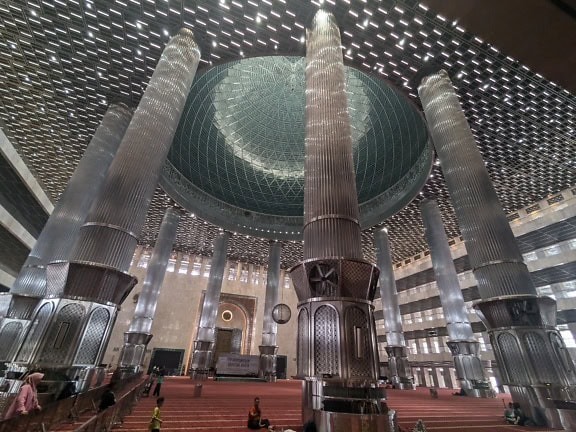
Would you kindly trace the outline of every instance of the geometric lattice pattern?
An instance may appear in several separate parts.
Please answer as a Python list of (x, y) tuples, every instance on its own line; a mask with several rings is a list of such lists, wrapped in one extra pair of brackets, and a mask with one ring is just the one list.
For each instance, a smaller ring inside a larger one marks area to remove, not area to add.
[(340, 367), (339, 342), (339, 319), (338, 312), (331, 306), (324, 305), (317, 308), (314, 314), (314, 340), (314, 365), (315, 367), (314, 374), (339, 374)]
[[(194, 30), (202, 55), (199, 70), (244, 58), (272, 55), (303, 56), (305, 31), (320, 2), (305, 0), (226, 0), (200, 1), (92, 0), (72, 2), (38, 0), (34, 2), (1, 2), (0, 9), (0, 116), (19, 151), (54, 202), (58, 199), (110, 102), (120, 99), (136, 107), (170, 34), (185, 26)], [(414, 0), (324, 0), (323, 5), (334, 14), (340, 28), (345, 63), (388, 81), (418, 103), (415, 91), (409, 81), (428, 60), (441, 64), (450, 74), (505, 212), (510, 213), (576, 184), (576, 97), (455, 24)], [(394, 262), (413, 256), (426, 249), (418, 206), (421, 196), (386, 221)], [(177, 234), (176, 247), (184, 252), (211, 256), (211, 245), (219, 228), (185, 212)], [(458, 236), (459, 232), (440, 168), (436, 164), (422, 193), (437, 196), (449, 238)], [(240, 235), (231, 237), (229, 259), (266, 264), (268, 251), (267, 240)], [(158, 188), (141, 237), (141, 243), (153, 246), (165, 207), (174, 203)], [(301, 259), (301, 243), (284, 242), (282, 267), (290, 266)], [(363, 232), (365, 258), (373, 262), (372, 230)]]
[(110, 314), (108, 310), (103, 308), (98, 308), (93, 311), (86, 327), (86, 331), (82, 337), (82, 341), (78, 350), (78, 354), (73, 364), (79, 364), (94, 365), (96, 361), (98, 353), (100, 349), (102, 340), (104, 336), (110, 318)]
[(370, 353), (370, 344), (368, 319), (365, 312), (357, 306), (348, 306), (345, 310), (345, 321), (348, 334), (348, 340), (354, 343), (349, 343), (348, 347), (349, 351), (348, 355), (350, 371), (351, 376), (356, 377), (369, 377), (373, 374), (372, 367), (372, 359)]

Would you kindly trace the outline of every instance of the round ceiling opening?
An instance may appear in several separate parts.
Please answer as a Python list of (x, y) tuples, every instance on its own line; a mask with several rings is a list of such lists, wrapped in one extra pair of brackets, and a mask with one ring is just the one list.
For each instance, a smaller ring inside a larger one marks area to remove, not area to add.
[[(257, 236), (284, 239), (300, 239), (303, 222), (304, 172), (305, 60), (301, 57), (269, 56), (249, 58), (218, 65), (197, 76), (193, 84), (163, 172), (161, 184), (174, 199), (195, 214), (226, 229)], [(426, 181), (432, 162), (432, 154), (424, 121), (415, 106), (386, 82), (351, 67), (346, 67), (346, 83), (358, 196), (363, 229), (379, 223), (409, 202)]]

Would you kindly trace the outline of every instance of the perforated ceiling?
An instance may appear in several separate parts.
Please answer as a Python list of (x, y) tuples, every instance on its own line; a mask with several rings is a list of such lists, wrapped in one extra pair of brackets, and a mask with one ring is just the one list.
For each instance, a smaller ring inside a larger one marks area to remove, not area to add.
[[(183, 25), (194, 30), (202, 51), (202, 68), (242, 58), (275, 54), (303, 56), (305, 28), (321, 1), (293, 0), (217, 0), (184, 1), (117, 0), (33, 0), (25, 2), (0, 2), (0, 114), (15, 138), (20, 151), (54, 200), (61, 193), (109, 102), (118, 97), (136, 105), (170, 34)], [(334, 13), (341, 27), (345, 61), (357, 68), (388, 80), (418, 102), (408, 83), (422, 64), (432, 59), (444, 65), (451, 75), (487, 166), (505, 210), (511, 212), (576, 183), (575, 97), (463, 29), (415, 1), (367, 0), (324, 0), (323, 5)], [(387, 221), (395, 260), (413, 255), (425, 249), (417, 199)], [(187, 213), (179, 229), (176, 248), (193, 253), (210, 254), (210, 245), (218, 228)], [(237, 235), (232, 239), (229, 258), (265, 263), (267, 259), (267, 240)], [(458, 229), (447, 195), (440, 169), (436, 165), (422, 192), (438, 196), (449, 236), (458, 236)], [(170, 199), (158, 188), (142, 236), (142, 243), (152, 244), (166, 205), (174, 205)], [(300, 244), (286, 241), (283, 257), (284, 267), (300, 259)], [(373, 260), (371, 233), (368, 229), (363, 235), (366, 257)]]

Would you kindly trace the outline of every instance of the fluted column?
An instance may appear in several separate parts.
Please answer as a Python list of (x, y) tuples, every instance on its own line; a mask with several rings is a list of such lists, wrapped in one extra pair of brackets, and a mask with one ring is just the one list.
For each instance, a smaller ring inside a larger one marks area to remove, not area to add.
[(362, 421), (379, 430), (387, 430), (386, 406), (383, 402), (384, 392), (378, 386), (378, 357), (372, 300), (377, 286), (378, 269), (362, 259), (361, 234), (355, 180), (340, 34), (333, 15), (322, 10), (316, 13), (307, 36), (306, 72), (304, 226), (304, 261), (289, 270), (299, 299), (298, 310), (297, 373), (303, 380), (302, 416), (304, 421), (314, 418), (320, 430), (330, 431), (335, 423), (344, 422), (349, 425), (351, 430), (361, 423), (360, 413), (369, 414)]
[(51, 262), (47, 268), (47, 300), (37, 308), (37, 320), (44, 325), (37, 325), (29, 335), (17, 357), (17, 362), (28, 362), (45, 367), (89, 367), (100, 363), (117, 313), (117, 306), (127, 297), (137, 280), (127, 273), (164, 161), (175, 132), (198, 65), (200, 54), (192, 32), (183, 28), (166, 46), (129, 125), (100, 192), (93, 203), (68, 262)]
[(396, 388), (405, 389), (413, 389), (414, 387), (411, 368), (407, 356), (407, 350), (404, 336), (400, 310), (398, 301), (388, 234), (386, 228), (378, 229), (374, 234), (374, 242), (377, 264), (380, 269), (380, 290), (386, 338), (387, 342), (386, 351), (388, 355), (389, 377)]
[(208, 282), (205, 294), (197, 333), (197, 337), (194, 343), (194, 351), (191, 360), (190, 370), (193, 378), (206, 378), (209, 370), (212, 366), (216, 335), (216, 323), (223, 277), (226, 263), (228, 242), (230, 238), (230, 233), (226, 231), (222, 231), (215, 239), (213, 247), (213, 254)]
[(8, 361), (12, 359), (38, 303), (46, 294), (46, 264), (56, 261), (66, 261), (69, 257), (70, 251), (87, 216), (95, 196), (102, 187), (110, 165), (116, 153), (130, 121), (132, 114), (131, 110), (123, 104), (112, 104), (104, 115), (65, 189), (60, 197), (14, 283), (10, 293), (12, 294), (11, 303), (5, 318), (0, 322), (0, 340), (6, 340), (0, 346), (0, 360)]
[(444, 71), (433, 71), (422, 79), (418, 89), (433, 140), (466, 246), (482, 300), (475, 306), (487, 328), (504, 383), (509, 386), (514, 399), (539, 422), (555, 427), (576, 428), (576, 417), (573, 411), (562, 409), (559, 401), (576, 399), (574, 388), (576, 381), (573, 363), (568, 354), (560, 333), (556, 330), (556, 307), (554, 299), (538, 296), (489, 176), (448, 74)]
[(169, 207), (166, 211), (162, 221), (143, 284), (129, 329), (124, 334), (124, 344), (120, 358), (120, 366), (137, 371), (142, 364), (147, 346), (152, 337), (151, 329), (158, 299), (176, 236), (179, 220), (179, 216), (174, 208)]
[(278, 348), (276, 344), (277, 328), (277, 324), (274, 320), (272, 314), (274, 307), (278, 302), (278, 295), (280, 276), (280, 270), (282, 246), (280, 242), (271, 242), (270, 246), (267, 276), (267, 280), (264, 311), (262, 337), (262, 343), (259, 347), (260, 353), (260, 374), (268, 381), (276, 381), (276, 355)]
[(439, 206), (435, 200), (427, 199), (422, 202), (420, 206), (424, 227), (425, 236), (430, 249), (431, 258), (447, 328), (449, 338), (447, 343), (453, 355), (457, 379), (461, 388), (470, 396), (480, 396), (485, 397), (490, 395), (488, 381), (485, 376), (479, 354), (479, 344), (474, 337), (458, 278), (443, 225)]

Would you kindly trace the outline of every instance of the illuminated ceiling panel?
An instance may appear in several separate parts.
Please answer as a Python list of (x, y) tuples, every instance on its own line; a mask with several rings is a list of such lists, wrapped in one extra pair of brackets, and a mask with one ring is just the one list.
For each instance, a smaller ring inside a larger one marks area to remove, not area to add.
[[(0, 115), (15, 138), (20, 152), (54, 201), (59, 196), (110, 101), (121, 99), (134, 106), (138, 103), (166, 41), (182, 25), (194, 30), (202, 52), (201, 69), (246, 57), (269, 55), (303, 55), (305, 29), (321, 1), (287, 0), (205, 0), (201, 1), (101, 0), (31, 0), (26, 2), (3, 2), (0, 6)], [(512, 212), (576, 183), (575, 97), (463, 29), (415, 1), (325, 0), (322, 5), (332, 11), (340, 25), (345, 61), (356, 68), (388, 80), (419, 103), (408, 82), (426, 61), (442, 63), (451, 75), (505, 211)], [(400, 212), (387, 220), (395, 260), (400, 260), (426, 250), (417, 198)], [(181, 222), (176, 245), (182, 251), (209, 255), (211, 243), (218, 228), (188, 214)], [(267, 240), (237, 235), (230, 242), (229, 258), (259, 263), (267, 262)], [(459, 234), (440, 169), (436, 165), (422, 193), (438, 196), (448, 236), (453, 237)], [(166, 205), (174, 203), (158, 188), (142, 236), (143, 243), (152, 245)], [(286, 241), (283, 265), (288, 266), (301, 258), (301, 244)], [(371, 231), (363, 232), (364, 249), (368, 259), (374, 259)]]

